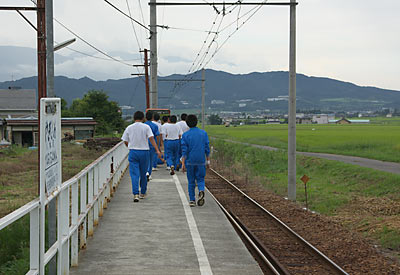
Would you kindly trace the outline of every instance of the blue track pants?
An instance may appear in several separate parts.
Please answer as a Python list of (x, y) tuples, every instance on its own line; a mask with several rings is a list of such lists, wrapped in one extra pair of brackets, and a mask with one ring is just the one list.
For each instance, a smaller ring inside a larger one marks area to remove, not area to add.
[(132, 186), (132, 192), (135, 196), (139, 194), (139, 180), (140, 182), (140, 188), (141, 194), (146, 194), (147, 190), (147, 180), (146, 173), (148, 169), (149, 165), (149, 150), (136, 150), (130, 149), (128, 158), (129, 162), (129, 170), (131, 178)]
[(180, 141), (179, 139), (177, 140), (168, 140), (167, 147), (167, 165), (171, 167), (172, 166), (177, 167), (179, 163), (179, 145)]
[(157, 157), (156, 153), (155, 148), (151, 146), (149, 152), (149, 163), (147, 172), (148, 172), (150, 176), (152, 173), (153, 164), (155, 159), (157, 159)]
[(205, 190), (205, 181), (206, 169), (205, 165), (186, 165), (188, 182), (188, 187), (189, 197), (190, 201), (195, 201), (195, 190), (196, 184), (197, 182), (198, 190), (199, 192)]

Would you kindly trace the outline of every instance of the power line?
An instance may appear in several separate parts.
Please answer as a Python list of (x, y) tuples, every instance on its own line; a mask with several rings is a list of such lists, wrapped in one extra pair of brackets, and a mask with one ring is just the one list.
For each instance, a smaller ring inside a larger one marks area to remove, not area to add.
[[(112, 61), (114, 62), (115, 60), (109, 58), (105, 58), (97, 56), (80, 51), (67, 46), (68, 47), (64, 47), (67, 48), (69, 50), (83, 55), (94, 58), (107, 61)], [(122, 62), (130, 62), (132, 61), (141, 60), (141, 58), (136, 58), (138, 59), (124, 60), (119, 60)]]
[[(131, 67), (133, 65), (121, 60), (117, 59), (94, 46), (88, 42), (80, 36), (67, 27), (59, 21), (54, 17), (52, 19), (69, 32), (75, 36), (80, 40), (95, 50), (102, 54), (106, 56), (110, 59), (112, 60)], [(102, 59), (89, 54), (87, 54), (73, 49), (69, 47), (67, 47), (69, 50), (74, 51), (81, 54), (95, 58)], [(33, 4), (37, 5), (36, 1), (32, 0), (30, 0)], [(107, 60), (109, 59), (105, 59), (103, 60)]]
[[(141, 48), (142, 48), (140, 44), (139, 40), (137, 36), (136, 30), (135, 28), (132, 20), (130, 20), (131, 24), (134, 34), (135, 37), (138, 45), (139, 51), (140, 53)], [(128, 0), (126, 0), (127, 8), (128, 8), (129, 16), (132, 17), (130, 8)]]
[(77, 34), (63, 24), (55, 18), (54, 17), (54, 21), (61, 25), (63, 27), (68, 31), (71, 33), (83, 42), (92, 48), (106, 56), (115, 61), (128, 66), (132, 66), (132, 64), (129, 64), (123, 61), (117, 59), (101, 50), (91, 44), (85, 40)]
[(144, 28), (151, 32), (151, 30), (141, 23), (135, 19), (131, 17), (125, 13), (117, 7), (107, 0), (103, 0), (107, 3), (122, 14), (130, 19)]
[[(259, 5), (253, 13), (240, 25), (231, 33), (219, 47), (217, 47), (215, 51), (210, 58), (204, 65), (205, 66), (207, 66), (212, 59), (226, 43), (233, 35), (251, 19), (262, 7), (262, 5)], [(268, 1), (266, 0), (262, 1), (264, 2), (264, 3)]]

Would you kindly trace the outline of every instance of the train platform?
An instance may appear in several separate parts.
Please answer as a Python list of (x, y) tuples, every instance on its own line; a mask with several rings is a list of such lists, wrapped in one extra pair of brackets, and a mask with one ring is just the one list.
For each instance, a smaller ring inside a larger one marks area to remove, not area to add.
[(94, 232), (94, 236), (88, 239), (87, 248), (79, 253), (79, 266), (70, 268), (70, 274), (76, 275), (101, 274), (172, 274), (176, 275), (207, 274), (262, 274), (261, 269), (246, 248), (227, 219), (214, 200), (206, 193), (204, 206), (188, 207), (187, 182), (186, 174), (178, 172), (172, 177), (164, 166), (153, 172), (152, 179), (148, 185), (148, 197), (137, 203), (133, 202), (129, 172), (126, 173)]

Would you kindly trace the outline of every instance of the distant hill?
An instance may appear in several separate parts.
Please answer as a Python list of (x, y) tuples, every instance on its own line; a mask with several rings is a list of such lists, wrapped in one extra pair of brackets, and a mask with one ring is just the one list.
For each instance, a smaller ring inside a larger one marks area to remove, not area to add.
[[(256, 72), (248, 74), (232, 74), (220, 71), (206, 70), (206, 105), (213, 110), (227, 110), (242, 111), (270, 109), (272, 111), (287, 111), (288, 72), (266, 72), (262, 73)], [(311, 77), (301, 74), (297, 74), (297, 109), (320, 109), (328, 111), (350, 111), (377, 110), (383, 108), (400, 108), (400, 91), (388, 90), (372, 87), (361, 87), (350, 83), (322, 77)], [(55, 90), (57, 95), (66, 99), (69, 104), (76, 98), (81, 98), (87, 91), (94, 89), (106, 91), (111, 100), (117, 101), (121, 105), (128, 105), (140, 109), (145, 109), (145, 87), (143, 79), (135, 78), (101, 81), (95, 81), (86, 77), (79, 79), (73, 79), (58, 75), (55, 79)], [(175, 82), (162, 80), (181, 79), (185, 76), (176, 74), (166, 77), (159, 77), (159, 106), (175, 109), (187, 109), (200, 108), (201, 100), (201, 82), (195, 81), (175, 84)], [(37, 77), (30, 77), (14, 81), (0, 82), (0, 89), (4, 89), (10, 86), (19, 86), (23, 88), (36, 88)], [(198, 72), (186, 78), (200, 79), (202, 75)]]

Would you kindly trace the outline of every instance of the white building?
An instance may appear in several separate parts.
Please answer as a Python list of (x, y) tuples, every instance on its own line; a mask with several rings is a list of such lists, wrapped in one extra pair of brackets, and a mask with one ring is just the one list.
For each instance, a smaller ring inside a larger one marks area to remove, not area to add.
[(313, 123), (322, 124), (328, 124), (329, 122), (329, 120), (333, 120), (335, 119), (335, 115), (333, 114), (316, 114), (318, 115), (313, 115), (312, 120)]

